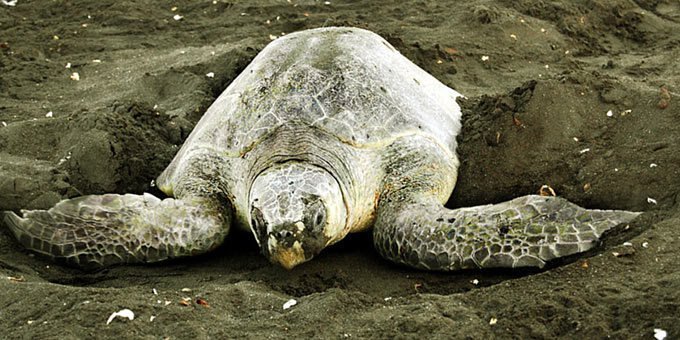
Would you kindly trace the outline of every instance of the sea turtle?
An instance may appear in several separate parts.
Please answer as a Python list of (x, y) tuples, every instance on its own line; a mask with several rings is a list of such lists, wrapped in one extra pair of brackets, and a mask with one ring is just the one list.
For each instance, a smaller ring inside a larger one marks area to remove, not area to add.
[(233, 224), (251, 230), (263, 254), (271, 261), (289, 269), (314, 257), (324, 248), (343, 239), (349, 233), (373, 228), (374, 244), (380, 254), (391, 261), (434, 271), (486, 267), (541, 267), (549, 260), (591, 249), (604, 231), (634, 218), (638, 212), (586, 210), (561, 198), (530, 195), (499, 204), (449, 210), (443, 206), (455, 186), (459, 162), (456, 153), (461, 114), (456, 98), (460, 95), (408, 60), (379, 35), (362, 29), (333, 27), (307, 30), (283, 36), (270, 43), (212, 104), (156, 183), (170, 198), (159, 199), (149, 194), (110, 194), (85, 196), (61, 201), (49, 210), (24, 210), (22, 218), (8, 211), (3, 219), (18, 240), (29, 249), (82, 266), (104, 266), (118, 263), (151, 262), (208, 252), (221, 244)]

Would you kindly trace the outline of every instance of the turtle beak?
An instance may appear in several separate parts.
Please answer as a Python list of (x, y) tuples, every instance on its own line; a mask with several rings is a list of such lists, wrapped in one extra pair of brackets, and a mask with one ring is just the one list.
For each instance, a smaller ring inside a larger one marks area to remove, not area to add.
[(260, 245), (262, 253), (273, 263), (278, 264), (287, 269), (291, 269), (296, 266), (311, 259), (320, 252), (325, 246), (327, 242), (327, 238), (322, 234), (318, 236), (304, 233), (305, 227), (302, 222), (291, 223), (283, 224), (274, 228), (275, 231), (268, 232), (266, 240), (261, 241)]
[(294, 247), (286, 249), (278, 249), (272, 256), (271, 260), (279, 264), (285, 268), (289, 270), (302, 263), (307, 260), (304, 255), (304, 252), (300, 246), (296, 243), (297, 247)]
[(300, 242), (296, 241), (293, 243), (291, 247), (280, 246), (275, 238), (271, 237), (269, 240), (269, 257), (270, 261), (277, 263), (289, 270), (302, 263), (308, 260), (305, 256), (305, 254)]

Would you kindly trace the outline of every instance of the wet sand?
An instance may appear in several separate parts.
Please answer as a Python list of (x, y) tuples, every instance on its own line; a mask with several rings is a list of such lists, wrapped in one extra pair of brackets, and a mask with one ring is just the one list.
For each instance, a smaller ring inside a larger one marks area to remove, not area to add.
[[(165, 168), (206, 108), (272, 38), (298, 30), (324, 26), (358, 26), (382, 35), (409, 59), (467, 97), (459, 152), (461, 163), (458, 185), (447, 205), (457, 207), (497, 202), (538, 191), (542, 185), (550, 185), (559, 195), (588, 208), (625, 209), (645, 212), (628, 227), (611, 232), (597, 251), (556, 263), (541, 271), (468, 271), (456, 273), (430, 273), (396, 266), (380, 258), (372, 248), (370, 234), (353, 235), (314, 260), (291, 271), (272, 266), (260, 255), (250, 234), (234, 233), (223, 247), (205, 256), (152, 265), (121, 266), (90, 273), (66, 267), (26, 252), (0, 224), (0, 325), (6, 338), (279, 338), (302, 337), (347, 338), (557, 338), (652, 338), (655, 328), (666, 330), (669, 339), (680, 336), (680, 146), (680, 4), (676, 1), (421, 1), (397, 3), (390, 1), (247, 1), (18, 1), (15, 7), (0, 5), (0, 210), (47, 208), (61, 199), (95, 193), (158, 192), (149, 183)], [(126, 307), (135, 313), (135, 319), (106, 322), (110, 314)], [(294, 298), (298, 304), (284, 311), (283, 303)]]

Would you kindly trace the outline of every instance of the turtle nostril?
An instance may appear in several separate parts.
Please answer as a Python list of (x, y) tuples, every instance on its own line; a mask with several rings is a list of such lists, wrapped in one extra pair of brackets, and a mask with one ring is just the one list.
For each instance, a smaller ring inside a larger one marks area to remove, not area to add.
[(282, 230), (284, 231), (280, 231), (279, 234), (280, 238), (286, 238), (293, 235), (293, 233), (287, 230)]

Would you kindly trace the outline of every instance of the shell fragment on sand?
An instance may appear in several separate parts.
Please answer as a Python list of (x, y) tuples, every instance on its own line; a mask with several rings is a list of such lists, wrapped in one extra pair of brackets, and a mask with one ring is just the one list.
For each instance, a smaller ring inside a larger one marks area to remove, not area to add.
[(291, 299), (289, 300), (283, 304), (283, 309), (285, 310), (290, 308), (296, 305), (297, 303), (298, 302), (294, 299)]
[(129, 319), (130, 320), (134, 320), (135, 315), (133, 314), (135, 313), (128, 309), (123, 309), (119, 311), (112, 313), (109, 317), (107, 321), (107, 325), (111, 323), (116, 317), (125, 318)]
[(667, 333), (665, 330), (657, 328), (655, 328), (654, 331), (654, 338), (658, 340), (663, 340), (667, 337)]

